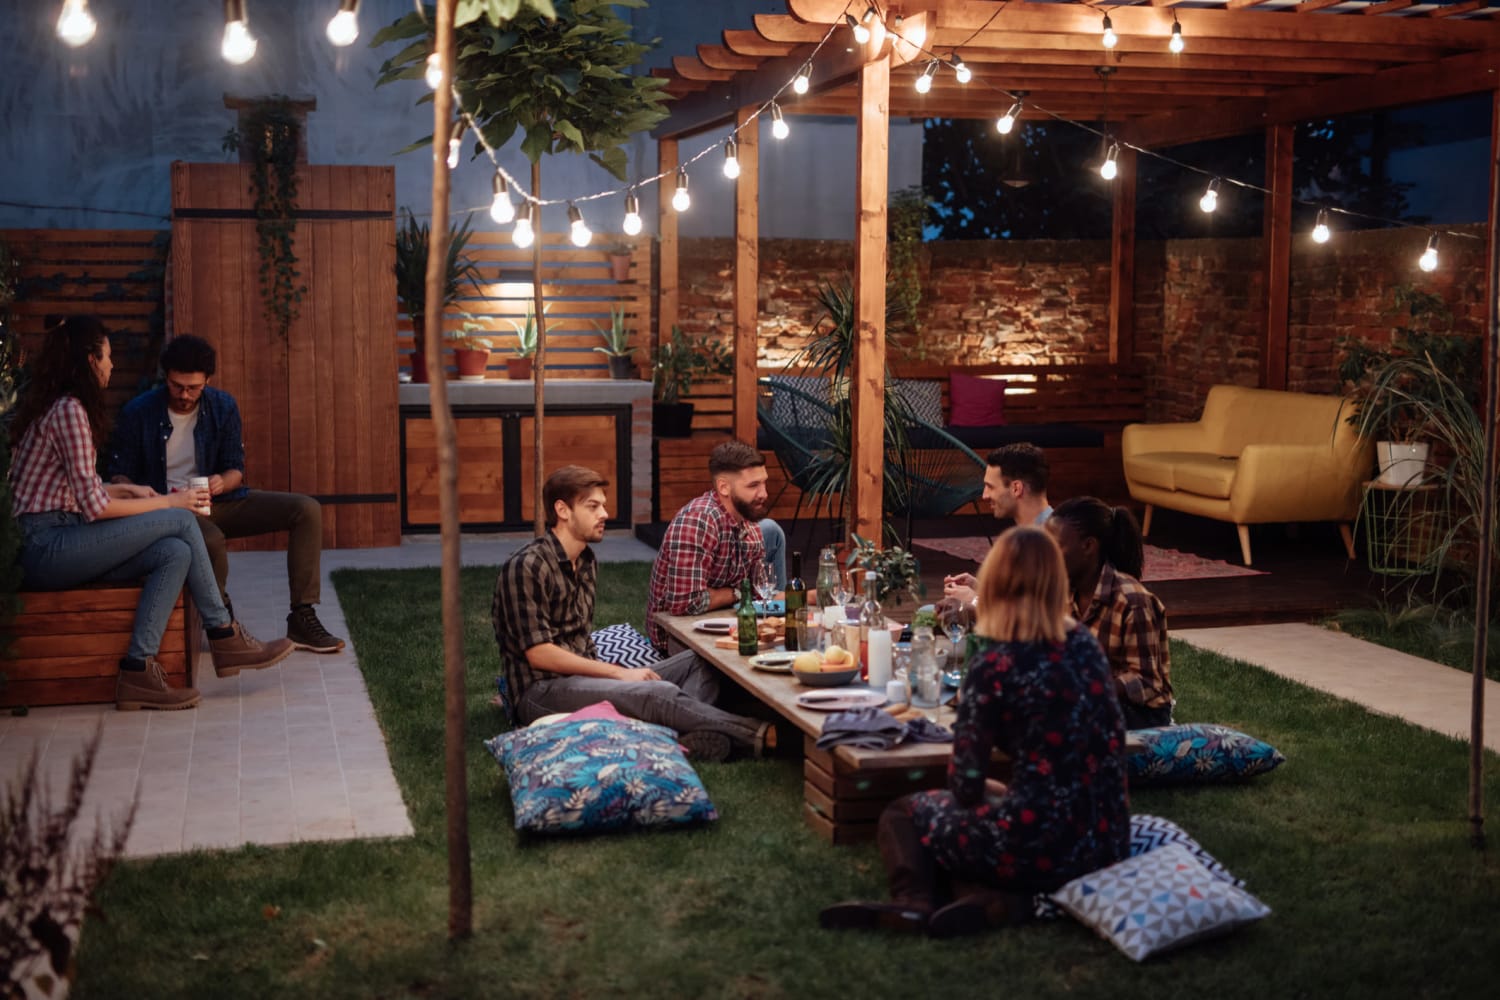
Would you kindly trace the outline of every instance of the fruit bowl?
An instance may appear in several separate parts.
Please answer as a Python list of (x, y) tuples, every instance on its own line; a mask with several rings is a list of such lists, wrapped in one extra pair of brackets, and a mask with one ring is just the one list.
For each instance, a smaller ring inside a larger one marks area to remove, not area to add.
[(792, 670), (792, 674), (798, 682), (806, 686), (821, 687), (833, 687), (849, 685), (860, 674), (857, 665), (842, 669), (815, 671)]

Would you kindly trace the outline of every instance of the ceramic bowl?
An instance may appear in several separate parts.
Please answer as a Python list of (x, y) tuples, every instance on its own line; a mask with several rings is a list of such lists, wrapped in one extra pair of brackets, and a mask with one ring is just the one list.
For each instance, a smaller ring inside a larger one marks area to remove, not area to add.
[(831, 687), (844, 686), (853, 682), (859, 676), (859, 670), (857, 666), (853, 666), (847, 669), (832, 671), (820, 671), (816, 672), (792, 670), (792, 675), (800, 683), (806, 686), (821, 687)]

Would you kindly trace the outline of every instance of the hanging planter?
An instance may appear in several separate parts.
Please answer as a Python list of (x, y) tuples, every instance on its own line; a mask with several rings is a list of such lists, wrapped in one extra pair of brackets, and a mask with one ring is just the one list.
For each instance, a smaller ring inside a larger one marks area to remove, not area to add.
[(631, 257), (628, 251), (610, 251), (608, 258), (612, 280), (622, 283), (629, 280)]
[(282, 94), (256, 101), (241, 111), (240, 125), (226, 133), (222, 146), (228, 152), (238, 152), (249, 165), (255, 212), (260, 285), (265, 314), (276, 334), (285, 342), (291, 324), (295, 321), (306, 286), (302, 282), (294, 247), (298, 188), (297, 171), (304, 123), (297, 103)]

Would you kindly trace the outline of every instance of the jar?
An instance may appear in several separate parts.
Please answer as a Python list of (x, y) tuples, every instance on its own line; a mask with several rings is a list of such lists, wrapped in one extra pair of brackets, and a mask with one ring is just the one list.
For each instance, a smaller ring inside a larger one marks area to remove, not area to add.
[(935, 653), (935, 641), (931, 629), (922, 628), (914, 631), (911, 647), (910, 681), (911, 685), (911, 704), (917, 707), (930, 708), (938, 706), (941, 694), (941, 673)]

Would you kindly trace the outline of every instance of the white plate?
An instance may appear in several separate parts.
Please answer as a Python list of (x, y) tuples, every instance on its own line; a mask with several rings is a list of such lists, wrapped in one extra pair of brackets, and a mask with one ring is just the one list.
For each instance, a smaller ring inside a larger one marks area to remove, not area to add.
[(827, 689), (800, 694), (795, 701), (801, 707), (817, 711), (842, 711), (870, 707), (878, 707), (887, 703), (884, 693), (866, 689), (839, 691)]
[(794, 652), (774, 651), (753, 656), (748, 661), (752, 667), (768, 672), (779, 673), (790, 673), (792, 669), (792, 662), (798, 654)]
[(709, 618), (696, 622), (693, 627), (697, 631), (719, 635), (727, 635), (733, 633), (737, 628), (737, 618)]

